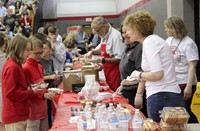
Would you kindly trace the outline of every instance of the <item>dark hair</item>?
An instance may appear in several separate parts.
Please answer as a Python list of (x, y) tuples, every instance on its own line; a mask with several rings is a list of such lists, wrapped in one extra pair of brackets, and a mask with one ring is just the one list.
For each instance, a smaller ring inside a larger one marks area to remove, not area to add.
[(44, 43), (45, 40), (47, 40), (47, 36), (45, 34), (41, 33), (38, 33), (34, 34), (35, 37), (39, 39)]
[(58, 29), (54, 26), (53, 25), (48, 28), (48, 33), (56, 33)]
[(122, 42), (125, 42), (125, 40), (123, 36), (123, 32), (122, 27), (123, 29), (123, 24), (121, 24), (119, 30), (121, 34), (122, 38)]
[(52, 48), (51, 43), (49, 40), (44, 40), (43, 43), (43, 45), (47, 45), (50, 49)]
[[(15, 9), (20, 9), (21, 5), (22, 5), (21, 2), (22, 1), (17, 0), (15, 3)], [(19, 8), (17, 8), (17, 1), (19, 4)]]
[(22, 33), (21, 31), (22, 35), (23, 35), (28, 38), (29, 36), (29, 34), (26, 28), (22, 25), (19, 26), (22, 28)]
[(54, 26), (52, 24), (48, 23), (44, 26), (43, 34), (44, 33), (46, 35), (48, 35), (48, 29), (50, 26)]
[(4, 33), (0, 32), (0, 48), (2, 48), (4, 46), (5, 42), (5, 37), (6, 37)]
[(15, 19), (15, 22), (16, 20), (19, 24), (20, 25), (21, 25), (21, 21), (19, 19)]

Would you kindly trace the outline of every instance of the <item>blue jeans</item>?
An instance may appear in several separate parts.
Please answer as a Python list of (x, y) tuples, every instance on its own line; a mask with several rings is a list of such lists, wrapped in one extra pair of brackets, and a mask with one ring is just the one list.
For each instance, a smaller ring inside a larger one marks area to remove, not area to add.
[(170, 92), (161, 92), (157, 93), (153, 95), (148, 97), (147, 100), (147, 109), (148, 117), (153, 119), (156, 122), (160, 122), (160, 111), (162, 111), (163, 107), (174, 107), (181, 106), (182, 101), (181, 96), (181, 94), (174, 93)]

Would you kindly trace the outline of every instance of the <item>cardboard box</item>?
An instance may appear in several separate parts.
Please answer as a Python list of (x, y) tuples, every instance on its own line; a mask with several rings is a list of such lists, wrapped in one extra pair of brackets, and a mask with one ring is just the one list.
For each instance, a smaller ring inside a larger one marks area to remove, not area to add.
[(81, 84), (82, 82), (81, 83), (81, 78), (82, 74), (81, 76), (81, 70), (67, 70), (69, 71), (64, 71), (63, 74), (63, 90), (66, 91), (72, 91), (72, 84)]
[(82, 71), (82, 82), (85, 83), (85, 76), (88, 75), (95, 75), (95, 80), (98, 81), (99, 81), (99, 71), (94, 69), (82, 69), (81, 73)]

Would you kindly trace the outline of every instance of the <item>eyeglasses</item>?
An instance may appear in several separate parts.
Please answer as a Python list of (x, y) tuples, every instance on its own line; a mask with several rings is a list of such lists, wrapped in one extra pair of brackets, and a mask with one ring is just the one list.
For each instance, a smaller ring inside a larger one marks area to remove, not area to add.
[(37, 55), (39, 55), (43, 54), (44, 51), (33, 51), (31, 52)]
[(100, 28), (96, 31), (94, 32), (99, 33), (103, 26), (104, 25), (100, 26)]

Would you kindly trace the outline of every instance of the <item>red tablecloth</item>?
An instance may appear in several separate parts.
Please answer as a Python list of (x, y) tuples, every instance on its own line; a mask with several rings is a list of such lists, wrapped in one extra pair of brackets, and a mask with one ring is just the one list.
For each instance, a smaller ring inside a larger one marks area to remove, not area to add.
[[(77, 97), (78, 97), (77, 93), (69, 92), (65, 92), (55, 98), (54, 102), (55, 108), (56, 106), (56, 111), (52, 127), (50, 130), (51, 131), (77, 131), (77, 124), (71, 123), (69, 123), (69, 122), (71, 115), (70, 107), (75, 106), (81, 106), (80, 102), (79, 102)], [(109, 102), (120, 103), (130, 109), (132, 112), (133, 113), (135, 109), (130, 105), (129, 105), (127, 101), (124, 97), (120, 96), (116, 96), (115, 98), (112, 98), (104, 100), (103, 102)]]
[[(71, 116), (71, 112), (70, 108), (76, 106), (82, 107), (79, 101), (78, 100), (78, 95), (77, 93), (69, 92), (65, 92), (60, 95), (59, 95), (53, 100), (54, 108), (55, 106), (54, 116), (54, 120), (52, 124), (52, 128), (48, 131), (77, 131), (77, 126), (76, 122), (75, 125), (73, 122), (73, 124), (69, 122)], [(119, 103), (125, 106), (131, 110), (131, 114), (133, 114), (135, 110), (132, 106), (128, 104), (127, 100), (123, 97), (119, 95), (117, 95), (117, 96), (113, 98), (107, 99), (104, 100), (103, 103), (108, 103), (112, 102), (115, 103)], [(104, 81), (99, 81), (99, 84), (102, 86), (108, 86), (106, 82)], [(59, 88), (61, 88), (63, 87), (63, 83), (62, 82), (59, 86)], [(107, 92), (114, 93), (112, 92), (114, 91), (110, 90), (105, 91)], [(142, 114), (144, 118), (145, 118), (143, 114)]]

